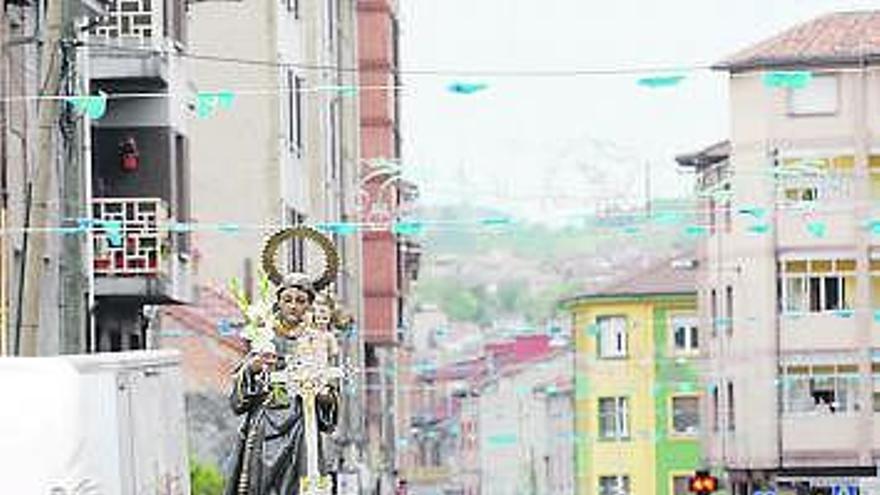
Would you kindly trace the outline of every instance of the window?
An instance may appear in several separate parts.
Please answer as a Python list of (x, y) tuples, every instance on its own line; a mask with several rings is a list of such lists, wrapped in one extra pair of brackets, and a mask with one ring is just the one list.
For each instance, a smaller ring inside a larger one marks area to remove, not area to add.
[(628, 398), (624, 397), (606, 397), (598, 399), (599, 427), (599, 435), (601, 439), (625, 439), (629, 438)]
[(726, 316), (724, 324), (728, 334), (731, 334), (733, 330), (734, 316), (734, 301), (733, 286), (726, 286), (725, 290), (726, 312)]
[[(872, 308), (875, 309), (880, 309), (880, 259), (871, 259), (869, 263), (870, 267), (871, 292)], [(872, 258), (876, 257), (880, 253), (872, 252), (871, 255)]]
[(728, 429), (730, 431), (735, 431), (735, 409), (734, 390), (734, 386), (732, 382), (728, 380), (727, 386), (728, 410), (727, 408), (728, 415), (727, 413)]
[(604, 358), (613, 358), (626, 357), (628, 344), (627, 340), (627, 319), (623, 316), (607, 316), (597, 318), (597, 324), (599, 327), (599, 340), (598, 345), (599, 357)]
[(717, 336), (718, 320), (718, 310), (717, 291), (712, 288), (710, 298), (710, 304), (712, 334), (713, 337)]
[(326, 21), (327, 45), (329, 50), (332, 51), (335, 49), (335, 45), (337, 25), (337, 0), (326, 0)]
[[(290, 247), (289, 250), (289, 270), (304, 273), (306, 265), (306, 253), (304, 240), (300, 238), (288, 243)], [(307, 217), (294, 209), (289, 209), (287, 222), (291, 226), (303, 225)]]
[(723, 202), (724, 228), (725, 233), (731, 233), (733, 224), (731, 203), (729, 191), (731, 190), (731, 183), (726, 183), (722, 189), (726, 192), (725, 196), (727, 199)]
[(302, 150), (302, 85), (302, 78), (294, 74), (294, 71), (288, 70), (286, 74), (287, 78), (287, 110), (288, 124), (287, 135), (289, 150), (297, 156), (301, 156)]
[(673, 351), (677, 353), (691, 353), (699, 350), (698, 326), (696, 317), (690, 316), (677, 316), (672, 318), (671, 322), (673, 345)]
[(612, 475), (610, 476), (600, 476), (599, 481), (599, 495), (630, 495), (630, 486), (629, 477), (626, 475)]
[(286, 0), (287, 11), (293, 14), (295, 19), (299, 19), (299, 0)]
[(716, 206), (717, 204), (714, 198), (709, 198), (708, 202), (708, 206), (709, 226), (710, 234), (715, 234), (716, 230), (717, 217), (716, 210)]
[(785, 158), (774, 172), (779, 180), (777, 191), (780, 200), (787, 203), (809, 203), (820, 201), (848, 198), (852, 196), (853, 172), (855, 161), (853, 155), (841, 155), (807, 158)]
[(825, 115), (837, 113), (838, 107), (838, 77), (834, 74), (826, 74), (822, 75), (816, 75), (803, 87), (789, 90), (788, 97), (788, 115)]
[(690, 475), (674, 475), (672, 478), (672, 495), (690, 495), (692, 492), (689, 491), (690, 485)]
[(679, 435), (697, 435), (699, 427), (699, 399), (695, 396), (675, 396), (671, 398), (671, 406), (672, 412), (671, 416), (672, 426), (672, 432)]
[(855, 293), (855, 260), (842, 260), (791, 260), (780, 263), (782, 300), (780, 306), (784, 313), (816, 312), (852, 310)]
[(869, 159), (870, 194), (872, 200), (880, 200), (880, 156), (870, 156)]
[(855, 401), (857, 397), (859, 376), (856, 365), (791, 365), (784, 368), (782, 380), (783, 390), (783, 411), (787, 413), (835, 413), (855, 411)]
[(719, 389), (716, 384), (712, 389), (712, 430), (716, 432), (720, 430), (720, 418)]
[(872, 371), (873, 393), (872, 395), (873, 399), (873, 412), (880, 412), (880, 363), (872, 363)]

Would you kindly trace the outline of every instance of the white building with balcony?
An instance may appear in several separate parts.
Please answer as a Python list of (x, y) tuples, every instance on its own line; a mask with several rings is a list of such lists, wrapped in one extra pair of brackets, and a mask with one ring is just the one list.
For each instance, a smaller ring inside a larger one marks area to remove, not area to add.
[(144, 307), (192, 302), (191, 232), (185, 226), (190, 220), (190, 174), (188, 122), (196, 116), (192, 108), (196, 94), (187, 76), (182, 58), (187, 46), (185, 0), (118, 0), (109, 4), (108, 14), (92, 27), (84, 44), (84, 52), (88, 54), (88, 70), (91, 94), (107, 93), (105, 114), (91, 121), (91, 171), (94, 286), (94, 329), (89, 338), (91, 349), (102, 351), (130, 350), (150, 347), (147, 330), (149, 319)]
[(704, 450), (708, 466), (726, 469), (732, 494), (739, 495), (774, 486), (782, 493), (833, 493), (836, 486), (860, 487), (861, 493), (873, 493), (880, 447), (880, 246), (877, 202), (880, 198), (880, 106), (880, 12), (849, 12), (828, 15), (795, 27), (735, 55), (715, 66), (729, 74), (731, 126), (730, 140), (678, 158), (680, 165), (696, 169), (705, 236), (701, 239), (700, 311), (704, 328), (708, 328), (709, 368), (705, 378), (709, 393), (704, 412), (708, 426)]

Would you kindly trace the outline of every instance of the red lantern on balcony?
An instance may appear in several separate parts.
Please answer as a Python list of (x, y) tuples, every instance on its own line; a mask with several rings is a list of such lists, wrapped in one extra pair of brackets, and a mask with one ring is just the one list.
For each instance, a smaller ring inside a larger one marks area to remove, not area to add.
[(121, 166), (124, 172), (133, 172), (137, 170), (139, 166), (139, 153), (135, 139), (132, 137), (128, 137), (120, 142), (119, 147)]

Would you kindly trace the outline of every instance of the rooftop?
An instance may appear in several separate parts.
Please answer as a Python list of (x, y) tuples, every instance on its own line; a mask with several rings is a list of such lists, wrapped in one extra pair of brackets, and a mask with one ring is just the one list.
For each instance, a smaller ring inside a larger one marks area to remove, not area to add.
[(729, 140), (725, 140), (711, 145), (701, 150), (695, 152), (678, 155), (674, 158), (680, 166), (689, 167), (694, 167), (699, 170), (725, 160), (729, 158), (731, 153), (731, 145)]
[(716, 69), (733, 71), (768, 68), (786, 68), (810, 66), (841, 66), (880, 61), (880, 11), (852, 11), (828, 14), (795, 26), (771, 38), (756, 44), (729, 57), (715, 65)]
[(693, 253), (685, 253), (675, 256), (666, 258), (642, 270), (622, 275), (608, 284), (585, 292), (568, 299), (564, 302), (571, 303), (581, 299), (607, 297), (645, 296), (656, 295), (678, 295), (695, 294), (697, 289), (697, 274), (695, 257)]

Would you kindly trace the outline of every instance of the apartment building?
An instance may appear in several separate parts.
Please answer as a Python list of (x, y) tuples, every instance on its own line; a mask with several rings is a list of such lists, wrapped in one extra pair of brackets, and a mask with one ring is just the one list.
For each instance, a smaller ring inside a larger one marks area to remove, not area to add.
[[(366, 420), (372, 463), (383, 475), (375, 487), (376, 493), (387, 494), (398, 488), (398, 473), (406, 469), (396, 440), (408, 427), (406, 388), (413, 377), (408, 371), (410, 345), (407, 340), (412, 324), (412, 305), (409, 296), (411, 286), (417, 277), (420, 252), (418, 244), (395, 230), (384, 229), (362, 233), (363, 259), (364, 318), (361, 325), (365, 341), (364, 360), (367, 371), (367, 401)], [(360, 217), (362, 221), (387, 225), (400, 219), (417, 198), (418, 191), (415, 185), (401, 179), (401, 117), (398, 1), (394, 0), (362, 0), (357, 2), (358, 43), (357, 56), (359, 91), (360, 185)]]
[[(359, 236), (332, 226), (357, 219), (359, 136), (356, 59), (356, 13), (354, 0), (299, 1), (279, 0), (267, 2), (194, 2), (189, 4), (189, 50), (184, 57), (196, 88), (195, 118), (191, 121), (193, 256), (198, 267), (197, 282), (200, 295), (224, 290), (236, 278), (253, 297), (260, 277), (260, 254), (265, 238), (284, 227), (302, 224), (321, 227), (333, 238), (342, 259), (335, 289), (359, 326), (363, 323), (361, 252)], [(350, 474), (361, 470), (363, 438), (363, 385), (350, 388), (342, 403), (339, 426), (329, 456), (338, 471)], [(284, 268), (316, 275), (323, 261), (322, 253), (308, 243), (290, 243), (278, 257)], [(196, 336), (205, 330), (197, 321), (192, 328), (185, 328), (188, 310), (172, 310), (163, 321), (167, 346), (186, 345), (176, 334), (181, 330)], [(341, 343), (346, 359), (359, 368), (363, 358), (361, 332), (349, 332)], [(225, 321), (209, 309), (215, 296), (195, 303), (204, 306), (198, 313), (212, 317), (215, 332), (219, 334), (237, 321)], [(360, 489), (373, 483), (365, 474), (353, 485), (349, 476), (344, 486)], [(224, 103), (211, 95), (227, 95)]]
[(106, 93), (115, 97), (108, 98), (104, 115), (91, 121), (90, 139), (92, 216), (95, 229), (92, 248), (95, 300), (94, 349), (101, 352), (151, 348), (156, 346), (155, 336), (148, 332), (157, 306), (189, 303), (193, 301), (193, 271), (191, 233), (173, 226), (188, 222), (190, 217), (190, 139), (188, 128), (193, 115), (189, 108), (192, 87), (181, 55), (187, 51), (186, 4), (184, 0), (153, 2), (145, 0), (110, 3), (106, 16), (93, 24), (87, 41), (90, 94)]
[(697, 323), (696, 272), (691, 254), (662, 260), (648, 267), (625, 275), (603, 287), (570, 298), (563, 303), (572, 316), (575, 331), (574, 430), (571, 440), (576, 446), (576, 493), (580, 495), (643, 494), (684, 495), (688, 493), (688, 479), (700, 464), (700, 403), (705, 399), (699, 387), (702, 331)]
[(12, 354), (36, 355), (139, 349), (147, 347), (148, 307), (186, 302), (191, 294), (188, 234), (172, 234), (168, 228), (187, 216), (188, 199), (185, 109), (180, 97), (187, 78), (176, 57), (187, 46), (183, 24), (184, 1), (168, 1), (156, 6), (140, 1), (116, 2), (85, 0), (61, 2), (4, 2), (3, 95), (30, 96), (43, 93), (67, 98), (37, 101), (27, 97), (3, 102), (3, 192), (8, 210), (3, 224), (17, 233), (4, 240), (2, 262), (4, 346)]
[(819, 17), (748, 48), (719, 63), (715, 68), (729, 74), (731, 141), (678, 157), (680, 165), (695, 170), (706, 235), (700, 241), (699, 307), (709, 362), (705, 378), (708, 397), (703, 412), (709, 427), (705, 429), (704, 456), (708, 466), (725, 470), (729, 491), (736, 495), (772, 488), (781, 493), (876, 493), (876, 464), (880, 454), (880, 352), (880, 312), (880, 250), (877, 245), (876, 201), (880, 198), (880, 148), (876, 136), (880, 123), (880, 72), (875, 64), (880, 51), (880, 12), (842, 12)]

